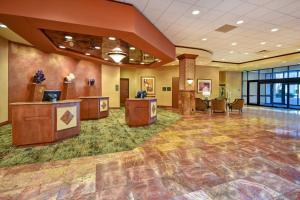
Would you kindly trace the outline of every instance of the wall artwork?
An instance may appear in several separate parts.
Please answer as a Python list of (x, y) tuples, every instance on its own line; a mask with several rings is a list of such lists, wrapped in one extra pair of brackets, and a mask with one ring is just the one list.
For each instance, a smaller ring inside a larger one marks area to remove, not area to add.
[(155, 94), (155, 77), (141, 77), (141, 90), (143, 90), (147, 92), (147, 96), (154, 96)]
[(200, 93), (210, 93), (211, 95), (212, 85), (212, 80), (202, 80), (198, 79), (197, 82), (197, 92)]

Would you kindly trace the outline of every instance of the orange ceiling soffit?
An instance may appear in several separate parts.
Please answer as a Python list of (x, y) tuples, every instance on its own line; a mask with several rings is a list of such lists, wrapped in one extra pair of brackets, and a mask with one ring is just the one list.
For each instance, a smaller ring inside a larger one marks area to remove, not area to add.
[[(58, 53), (78, 58), (90, 60), (107, 64), (112, 64), (104, 60), (75, 52), (69, 51), (65, 49), (60, 49), (44, 34), (42, 30), (49, 30), (76, 33), (84, 35), (107, 37), (112, 36), (117, 38), (155, 57), (157, 61), (150, 64), (146, 67), (152, 67), (161, 66), (174, 60), (176, 55), (175, 52), (175, 46), (146, 18), (132, 5), (122, 4), (111, 1), (101, 0), (42, 0), (0, 0), (0, 22), (6, 25), (12, 30), (36, 47), (46, 52)], [(129, 64), (121, 64), (121, 66), (132, 66)]]

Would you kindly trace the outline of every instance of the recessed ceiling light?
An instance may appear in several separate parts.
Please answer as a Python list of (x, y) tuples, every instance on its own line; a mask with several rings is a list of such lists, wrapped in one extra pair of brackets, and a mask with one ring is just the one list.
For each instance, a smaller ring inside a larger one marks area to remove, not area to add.
[(225, 61), (225, 59), (223, 58), (220, 60)]
[(235, 52), (233, 51), (228, 52), (231, 54), (232, 54)]
[(272, 31), (270, 32), (276, 32), (280, 30), (278, 28), (274, 28), (270, 30)]
[(62, 49), (65, 49), (66, 47), (62, 45), (57, 46)]
[(264, 45), (266, 44), (266, 42), (262, 42), (259, 44)]
[(148, 57), (149, 55), (150, 54), (144, 53), (144, 56)]
[(104, 60), (107, 60), (105, 61), (110, 60), (108, 58), (104, 58)]
[(90, 56), (88, 55), (92, 55), (89, 53), (85, 53), (85, 55)]
[(67, 40), (72, 40), (74, 38), (72, 36), (68, 35), (66, 35), (65, 38)]
[(246, 52), (243, 54), (247, 55), (250, 53)]
[(7, 26), (3, 24), (0, 23), (0, 28), (7, 28)]
[(142, 62), (140, 64), (144, 65), (146, 63)]
[(235, 46), (237, 45), (237, 42), (234, 42), (230, 45)]
[(265, 58), (269, 57), (265, 55), (263, 57)]
[(208, 39), (206, 38), (202, 38), (202, 41), (206, 41)]
[(128, 59), (131, 61), (134, 61), (134, 59), (132, 58)]
[(200, 12), (199, 10), (193, 10), (192, 13), (193, 15), (197, 15), (201, 13)]
[(279, 47), (282, 47), (282, 44), (278, 44), (275, 46)]
[(108, 39), (113, 41), (117, 39), (114, 37), (109, 37)]
[(135, 47), (131, 47), (128, 49), (132, 50), (135, 50)]
[(97, 49), (101, 49), (101, 47), (100, 46), (96, 46), (93, 48)]
[(242, 20), (240, 20), (235, 23), (237, 24), (241, 24), (245, 22)]

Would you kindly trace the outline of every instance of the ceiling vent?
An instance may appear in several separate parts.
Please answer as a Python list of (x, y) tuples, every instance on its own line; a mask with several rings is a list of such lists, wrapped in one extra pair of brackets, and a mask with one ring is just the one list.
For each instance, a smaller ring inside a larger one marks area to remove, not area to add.
[(226, 33), (235, 29), (236, 27), (237, 29), (237, 26), (229, 25), (230, 24), (226, 24), (216, 29), (215, 31), (219, 32)]
[(262, 50), (255, 53), (258, 54), (263, 54), (270, 53), (270, 51), (268, 50)]

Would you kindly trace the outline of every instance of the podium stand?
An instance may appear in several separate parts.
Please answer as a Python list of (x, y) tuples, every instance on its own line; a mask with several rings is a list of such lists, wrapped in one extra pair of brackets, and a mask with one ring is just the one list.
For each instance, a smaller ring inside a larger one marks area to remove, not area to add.
[(72, 82), (64, 82), (62, 96), (62, 100), (73, 99), (75, 98), (75, 84)]

